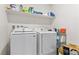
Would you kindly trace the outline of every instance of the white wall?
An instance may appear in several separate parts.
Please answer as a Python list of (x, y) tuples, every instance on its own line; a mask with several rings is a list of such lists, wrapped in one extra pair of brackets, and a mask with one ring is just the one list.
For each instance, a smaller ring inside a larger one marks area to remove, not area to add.
[(6, 15), (5, 11), (5, 7), (4, 9), (5, 5), (0, 5), (0, 53), (1, 55), (2, 51), (5, 47), (8, 41), (8, 24)]
[(67, 29), (67, 41), (73, 43), (79, 44), (79, 5), (72, 4), (74, 5), (70, 4), (72, 5), (66, 4), (56, 4), (58, 5), (53, 5), (53, 8), (52, 8), (56, 15), (56, 18), (54, 23), (55, 27), (59, 25), (61, 27), (66, 27)]

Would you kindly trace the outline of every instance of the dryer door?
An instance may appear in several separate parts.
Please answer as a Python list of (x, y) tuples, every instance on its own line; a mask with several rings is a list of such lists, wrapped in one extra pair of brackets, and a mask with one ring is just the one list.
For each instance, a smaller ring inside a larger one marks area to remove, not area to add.
[(55, 55), (56, 53), (56, 33), (42, 33), (41, 36), (41, 53), (47, 55), (45, 54), (50, 55)]

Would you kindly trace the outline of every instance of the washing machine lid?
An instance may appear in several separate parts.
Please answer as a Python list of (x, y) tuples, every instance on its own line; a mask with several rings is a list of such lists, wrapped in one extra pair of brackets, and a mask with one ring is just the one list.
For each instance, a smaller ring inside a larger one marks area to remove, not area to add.
[(15, 35), (26, 34), (34, 34), (35, 33), (36, 34), (38, 32), (28, 31), (15, 31), (11, 32), (11, 35)]

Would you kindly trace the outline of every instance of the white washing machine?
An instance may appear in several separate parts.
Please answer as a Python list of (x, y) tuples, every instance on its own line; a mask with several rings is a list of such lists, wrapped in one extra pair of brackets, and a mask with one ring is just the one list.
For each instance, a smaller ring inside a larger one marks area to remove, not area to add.
[(56, 55), (56, 32), (48, 31), (43, 32), (45, 31), (40, 31), (42, 32), (38, 32), (38, 54), (43, 55)]
[(12, 32), (11, 35), (11, 39), (10, 43), (11, 45), (10, 44), (11, 55), (36, 55), (37, 53), (37, 36), (36, 32), (24, 32), (20, 31), (22, 32)]

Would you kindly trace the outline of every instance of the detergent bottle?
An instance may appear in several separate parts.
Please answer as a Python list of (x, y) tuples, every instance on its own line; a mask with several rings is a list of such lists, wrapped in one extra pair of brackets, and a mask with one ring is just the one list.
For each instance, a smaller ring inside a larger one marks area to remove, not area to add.
[(64, 45), (66, 45), (66, 28), (60, 28), (59, 31), (59, 35), (61, 46)]

